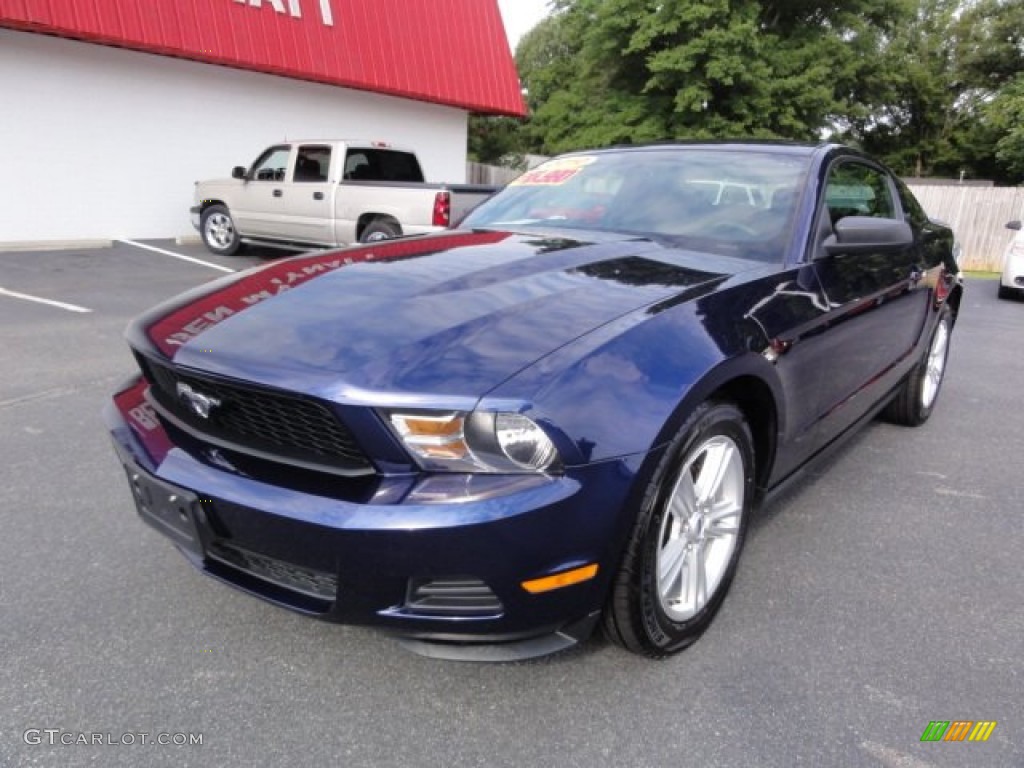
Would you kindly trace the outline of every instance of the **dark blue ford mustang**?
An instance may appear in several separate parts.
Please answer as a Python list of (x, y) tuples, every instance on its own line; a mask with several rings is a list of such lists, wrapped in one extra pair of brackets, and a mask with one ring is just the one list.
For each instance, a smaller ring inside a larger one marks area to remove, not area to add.
[(143, 315), (127, 331), (142, 374), (118, 391), (105, 414), (140, 513), (203, 571), (265, 598), (327, 619), (384, 626), (421, 652), (446, 657), (511, 659), (551, 652), (584, 639), (600, 621), (615, 643), (655, 657), (692, 643), (713, 620), (735, 572), (751, 512), (772, 492), (879, 410), (896, 422), (917, 426), (927, 419), (936, 400), (962, 291), (949, 228), (929, 220), (902, 182), (866, 156), (836, 145), (733, 143), (662, 145), (571, 154), (526, 174), (472, 213), (459, 230), (283, 260), (202, 286)]

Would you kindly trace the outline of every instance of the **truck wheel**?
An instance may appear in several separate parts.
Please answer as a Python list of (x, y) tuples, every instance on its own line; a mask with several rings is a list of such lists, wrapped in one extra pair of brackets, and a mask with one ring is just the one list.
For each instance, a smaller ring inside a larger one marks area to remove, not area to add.
[(222, 205), (212, 205), (202, 212), (200, 231), (205, 245), (211, 252), (221, 255), (232, 255), (238, 252), (241, 247), (240, 238), (228, 209)]
[(385, 219), (373, 219), (366, 227), (363, 231), (360, 237), (360, 242), (367, 243), (390, 239), (401, 236), (401, 231), (398, 225)]

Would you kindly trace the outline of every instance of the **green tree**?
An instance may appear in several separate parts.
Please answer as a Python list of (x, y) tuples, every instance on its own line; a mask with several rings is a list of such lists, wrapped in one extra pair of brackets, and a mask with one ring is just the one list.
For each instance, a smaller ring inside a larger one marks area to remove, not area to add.
[(961, 137), (961, 148), (966, 164), (979, 175), (1011, 183), (1024, 183), (1024, 4), (1018, 0), (981, 0), (970, 6), (961, 17), (958, 38), (958, 75), (964, 90), (960, 111), (963, 115)]
[(876, 55), (883, 66), (884, 80), (870, 97), (878, 101), (867, 103), (868, 111), (859, 119), (851, 120), (853, 138), (859, 140), (865, 150), (882, 157), (897, 171), (906, 175), (922, 176), (956, 162), (952, 143), (952, 134), (956, 125), (958, 89), (951, 87), (950, 77), (954, 64), (956, 41), (951, 36), (960, 0), (920, 0), (914, 13), (893, 30)]
[(468, 126), (468, 158), (472, 161), (493, 165), (505, 165), (516, 168), (521, 164), (525, 143), (522, 121), (516, 118), (497, 116), (471, 115)]
[(995, 145), (995, 160), (1006, 174), (1006, 180), (1019, 184), (1024, 182), (1024, 75), (1018, 75), (1013, 81), (1001, 89), (998, 94), (984, 109), (985, 119), (998, 135)]
[(959, 0), (918, 0), (914, 14), (885, 40), (877, 53), (886, 74), (881, 86), (866, 100), (867, 112), (849, 122), (844, 138), (856, 140), (868, 151), (881, 157), (899, 172), (908, 175), (972, 176), (1008, 180), (1008, 165), (999, 159), (996, 147), (1010, 128), (1007, 122), (1012, 101), (998, 96), (1021, 70), (1024, 57), (1024, 4), (1002, 0), (981, 0), (967, 4)]
[(716, 138), (742, 136), (814, 139), (835, 114), (846, 113), (860, 97), (860, 85), (877, 57), (869, 55), (886, 29), (881, 23), (903, 7), (902, 0), (853, 0), (843, 3), (800, 2), (771, 4), (753, 0), (570, 0), (559, 4), (559, 11), (526, 37), (517, 55), (521, 76), (528, 90), (534, 144), (550, 152), (586, 145), (602, 145), (677, 137)]
[(1018, 0), (620, 0), (556, 0), (555, 13), (525, 36), (516, 54), (531, 114), (522, 132), (525, 147), (545, 154), (582, 147), (678, 138), (772, 137), (813, 140), (827, 134), (862, 146), (904, 174), (981, 175), (1003, 181), (1019, 180), (1021, 75), (1024, 70), (1024, 2)]

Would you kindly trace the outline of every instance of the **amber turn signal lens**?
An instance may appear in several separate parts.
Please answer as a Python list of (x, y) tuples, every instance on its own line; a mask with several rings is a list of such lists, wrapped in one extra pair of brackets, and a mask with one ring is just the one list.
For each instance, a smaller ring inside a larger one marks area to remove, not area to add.
[(522, 582), (522, 586), (527, 592), (534, 594), (546, 592), (580, 583), (594, 578), (598, 571), (598, 564), (594, 563), (559, 573), (554, 575)]
[(456, 435), (461, 435), (463, 424), (462, 418), (453, 414), (440, 417), (416, 417), (408, 416), (402, 417), (403, 434), (421, 437), (427, 437), (431, 436), (444, 437)]

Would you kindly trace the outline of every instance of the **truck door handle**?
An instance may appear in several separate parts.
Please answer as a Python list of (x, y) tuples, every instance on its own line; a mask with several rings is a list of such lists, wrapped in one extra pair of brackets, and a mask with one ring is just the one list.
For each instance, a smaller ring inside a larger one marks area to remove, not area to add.
[(274, 189), (272, 193), (274, 197), (282, 197), (283, 193), (281, 189)]
[(313, 198), (316, 200), (323, 200), (324, 196), (322, 192), (318, 191), (317, 191), (313, 193)]

